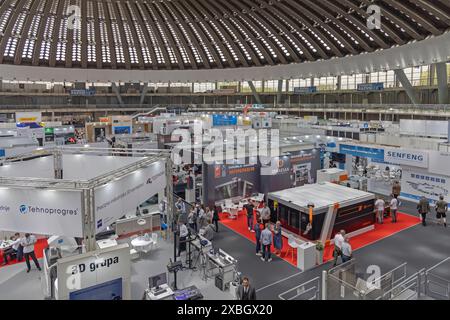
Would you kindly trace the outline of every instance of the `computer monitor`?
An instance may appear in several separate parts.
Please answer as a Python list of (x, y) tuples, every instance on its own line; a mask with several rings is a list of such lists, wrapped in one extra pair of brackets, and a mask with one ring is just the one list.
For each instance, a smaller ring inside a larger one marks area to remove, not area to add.
[(149, 277), (149, 288), (152, 289), (156, 288), (158, 289), (161, 285), (166, 284), (167, 284), (167, 276), (166, 272), (155, 276)]

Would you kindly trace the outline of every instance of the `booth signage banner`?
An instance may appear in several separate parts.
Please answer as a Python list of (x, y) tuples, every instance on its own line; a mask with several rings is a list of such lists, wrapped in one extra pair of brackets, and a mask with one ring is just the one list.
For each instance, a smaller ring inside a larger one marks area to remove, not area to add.
[(384, 162), (389, 163), (403, 165), (411, 166), (415, 167), (428, 168), (428, 152), (424, 151), (416, 150), (410, 150), (399, 148), (384, 148)]
[(94, 89), (74, 89), (70, 90), (70, 95), (73, 96), (94, 96), (96, 94), (96, 90)]
[(166, 184), (165, 165), (163, 161), (159, 161), (151, 164), (149, 167), (138, 170), (116, 181), (113, 181), (95, 190), (95, 206), (96, 232), (102, 232), (110, 225), (120, 218), (128, 213), (135, 213), (138, 206), (156, 194), (164, 191)]
[(5, 149), (0, 149), (0, 157), (5, 157), (6, 153), (5, 154)]
[(384, 83), (367, 83), (365, 84), (358, 84), (357, 87), (357, 91), (363, 92), (372, 91), (380, 91), (384, 90)]
[(317, 91), (317, 87), (315, 86), (311, 86), (309, 87), (294, 87), (294, 93), (297, 94), (301, 94), (316, 93)]
[(40, 112), (16, 112), (15, 116), (16, 122), (17, 123), (38, 123), (42, 122), (42, 116)]
[(437, 201), (442, 194), (447, 202), (450, 200), (450, 177), (439, 175), (430, 174), (426, 172), (418, 170), (412, 170), (404, 167), (402, 174), (401, 187), (401, 196), (416, 202), (418, 202), (423, 195), (433, 203)]
[[(108, 300), (125, 300), (130, 299), (130, 268), (131, 270), (129, 247), (126, 243), (116, 247), (92, 252), (66, 258), (59, 259), (57, 268), (58, 290), (58, 300), (79, 299)], [(117, 287), (117, 281), (119, 278), (121, 283)], [(114, 286), (108, 285), (112, 282)], [(117, 288), (121, 289), (118, 293)]]
[(216, 114), (218, 115), (213, 115), (213, 126), (236, 126), (237, 124), (237, 117), (235, 116), (222, 115)]
[(343, 154), (360, 157), (373, 159), (376, 160), (384, 161), (385, 156), (384, 153), (384, 149), (380, 149), (367, 147), (356, 145), (350, 145), (340, 144), (340, 153)]
[(82, 226), (83, 216), (81, 208), (81, 192), (77, 191), (67, 191), (45, 190), (34, 189), (0, 188), (0, 230), (51, 235), (62, 235), (70, 237), (83, 237)]
[(448, 176), (450, 176), (450, 153), (446, 152), (438, 151), (429, 151), (429, 172), (436, 174)]

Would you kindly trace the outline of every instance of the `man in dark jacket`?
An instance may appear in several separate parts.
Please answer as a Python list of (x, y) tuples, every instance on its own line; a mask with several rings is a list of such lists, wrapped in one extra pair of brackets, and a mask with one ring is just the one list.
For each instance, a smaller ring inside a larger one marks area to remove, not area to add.
[(239, 286), (237, 292), (237, 299), (240, 300), (256, 300), (256, 293), (255, 289), (251, 286), (248, 278), (244, 276), (243, 280), (242, 285)]
[(256, 254), (257, 256), (261, 256), (261, 241), (260, 243), (261, 231), (260, 224), (257, 222), (254, 227), (256, 243)]
[(430, 211), (430, 207), (428, 199), (423, 196), (420, 200), (418, 205), (417, 206), (418, 211), (422, 218), (422, 225), (424, 226), (428, 225), (426, 223), (426, 217), (427, 215)]
[(254, 207), (253, 204), (249, 203), (245, 205), (245, 206), (247, 217), (248, 230), (252, 232), (254, 232), (253, 229), (253, 220), (254, 220), (253, 216), (254, 212), (253, 214)]

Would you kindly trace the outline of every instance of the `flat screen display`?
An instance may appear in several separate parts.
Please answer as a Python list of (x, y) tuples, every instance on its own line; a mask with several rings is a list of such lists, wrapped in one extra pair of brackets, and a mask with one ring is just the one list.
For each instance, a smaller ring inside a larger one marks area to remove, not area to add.
[(100, 284), (86, 288), (76, 291), (70, 293), (69, 298), (71, 300), (122, 300), (122, 277), (117, 279), (113, 280)]

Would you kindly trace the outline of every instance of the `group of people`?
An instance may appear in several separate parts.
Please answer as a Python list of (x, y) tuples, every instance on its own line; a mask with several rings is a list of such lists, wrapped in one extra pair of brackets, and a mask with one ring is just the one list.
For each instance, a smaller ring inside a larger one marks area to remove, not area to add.
[[(392, 223), (397, 223), (397, 214), (400, 203), (398, 198), (400, 194), (401, 190), (401, 186), (398, 181), (394, 181), (392, 188), (392, 197), (389, 205)], [(444, 200), (444, 196), (441, 195), (435, 205), (436, 216), (438, 221), (438, 224), (447, 227), (446, 218), (446, 214), (448, 210), (448, 203)], [(422, 226), (427, 226), (427, 215), (431, 212), (430, 201), (426, 197), (422, 196), (417, 205), (417, 209), (422, 221)], [(375, 207), (377, 219), (378, 223), (383, 224), (384, 219), (385, 207), (386, 204), (382, 197), (378, 197), (375, 203)]]
[[(447, 227), (446, 218), (446, 214), (448, 210), (448, 203), (444, 200), (444, 196), (441, 195), (435, 205), (436, 216), (438, 221), (438, 224)], [(427, 216), (431, 211), (431, 210), (428, 198), (422, 197), (419, 202), (417, 206), (418, 213), (420, 214), (423, 226), (427, 226), (427, 221), (426, 223)]]
[(345, 230), (340, 230), (335, 236), (333, 240), (334, 247), (333, 256), (334, 259), (333, 266), (337, 265), (338, 258), (340, 257), (342, 261), (342, 263), (344, 263), (352, 259), (352, 248), (350, 242), (349, 243), (350, 237), (346, 234)]
[(215, 233), (219, 231), (219, 210), (215, 205), (213, 208), (207, 207), (199, 203), (195, 204), (189, 212), (187, 212), (186, 204), (181, 198), (176, 201), (177, 217), (177, 222), (179, 234), (178, 256), (184, 251), (186, 251), (186, 240), (190, 232), (191, 233), (196, 234), (201, 232), (201, 234), (206, 240), (212, 241)]
[(17, 262), (21, 262), (25, 258), (27, 269), (27, 273), (30, 272), (31, 267), (29, 259), (32, 259), (37, 269), (41, 271), (40, 265), (36, 257), (35, 253), (34, 246), (37, 241), (36, 236), (27, 233), (22, 238), (19, 233), (15, 233), (14, 235), (9, 238), (12, 243), (8, 248), (3, 251), (3, 265), (8, 265), (8, 260), (11, 261), (15, 257)]
[(256, 247), (256, 255), (261, 257), (261, 260), (269, 262), (272, 261), (271, 252), (271, 246), (274, 245), (274, 253), (279, 256), (281, 253), (283, 244), (282, 235), (281, 222), (277, 221), (274, 227), (270, 225), (271, 216), (271, 212), (266, 203), (264, 202), (257, 215), (256, 219), (256, 223), (254, 223), (255, 219), (255, 208), (253, 204), (249, 203), (244, 206), (245, 212), (246, 210), (248, 229), (249, 231), (255, 233)]

